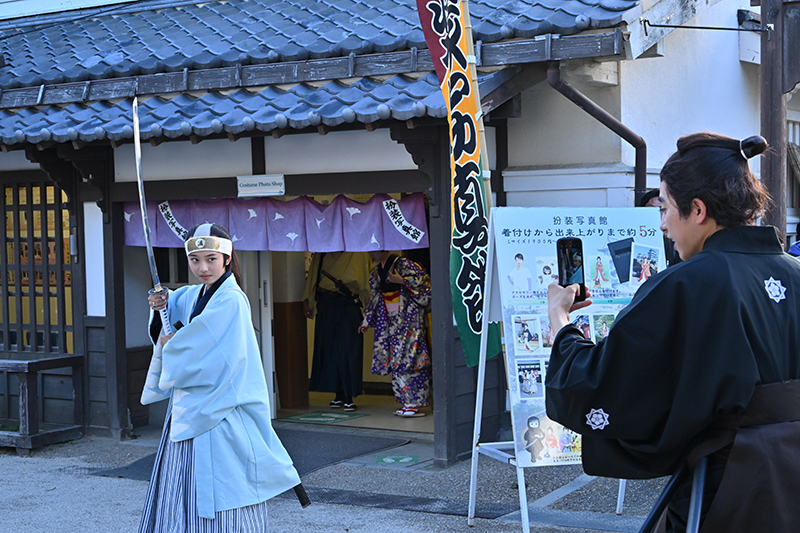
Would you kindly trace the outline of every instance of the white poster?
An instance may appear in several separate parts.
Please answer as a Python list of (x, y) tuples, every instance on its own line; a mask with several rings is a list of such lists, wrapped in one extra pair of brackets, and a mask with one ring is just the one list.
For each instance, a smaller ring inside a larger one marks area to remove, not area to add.
[(494, 209), (495, 253), (503, 314), (513, 429), (517, 462), (521, 466), (549, 466), (557, 464), (580, 464), (581, 437), (546, 417), (544, 384), (555, 334), (551, 329), (547, 313), (547, 285), (557, 280), (556, 241), (563, 237), (576, 237), (582, 240), (583, 255), (575, 259), (583, 268), (586, 287), (591, 292), (592, 305), (573, 313), (571, 320), (587, 338), (597, 342), (607, 335), (617, 315), (631, 300), (637, 289), (650, 277), (666, 268), (663, 238), (658, 210), (654, 208), (521, 208), (509, 207)]

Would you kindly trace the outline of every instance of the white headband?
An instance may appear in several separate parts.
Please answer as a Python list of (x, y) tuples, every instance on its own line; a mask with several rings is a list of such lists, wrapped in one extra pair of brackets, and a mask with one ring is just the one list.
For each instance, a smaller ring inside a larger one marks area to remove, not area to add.
[(212, 251), (221, 253), (229, 256), (232, 255), (233, 245), (231, 240), (221, 237), (211, 235), (211, 230), (212, 224), (206, 224), (199, 225), (192, 237), (187, 239), (185, 243), (185, 248), (187, 256), (196, 252)]

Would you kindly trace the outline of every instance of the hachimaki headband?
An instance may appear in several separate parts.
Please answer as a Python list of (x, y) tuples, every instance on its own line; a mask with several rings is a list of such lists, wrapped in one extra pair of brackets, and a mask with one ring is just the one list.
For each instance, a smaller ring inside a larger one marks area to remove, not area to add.
[(185, 249), (187, 256), (196, 252), (208, 252), (206, 251), (218, 252), (230, 256), (233, 250), (232, 240), (221, 237), (211, 235), (212, 223), (200, 224), (192, 235), (185, 241)]

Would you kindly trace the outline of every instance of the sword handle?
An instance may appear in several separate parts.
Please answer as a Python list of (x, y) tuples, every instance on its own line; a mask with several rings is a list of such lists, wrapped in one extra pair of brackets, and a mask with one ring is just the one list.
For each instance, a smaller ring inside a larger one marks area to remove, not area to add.
[(302, 507), (305, 508), (312, 504), (302, 484), (303, 483), (294, 486), (294, 491)]
[[(169, 321), (169, 316), (167, 306), (166, 304), (165, 307), (159, 310), (159, 313), (164, 331), (168, 336), (174, 333)], [(158, 290), (154, 288), (155, 289), (148, 290), (149, 294), (157, 295), (167, 291), (159, 285)]]
[(166, 307), (160, 309), (159, 312), (164, 330), (167, 335), (170, 335), (174, 333), (172, 327), (169, 323), (169, 317), (168, 312)]

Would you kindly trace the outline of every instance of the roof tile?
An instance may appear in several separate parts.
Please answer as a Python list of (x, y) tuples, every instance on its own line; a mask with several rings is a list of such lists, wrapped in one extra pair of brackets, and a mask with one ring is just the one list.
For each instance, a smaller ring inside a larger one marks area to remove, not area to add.
[[(386, 52), (426, 47), (413, 0), (235, 0), (189, 3), (185, 0), (140, 0), (136, 3), (60, 14), (0, 21), (0, 34), (6, 65), (0, 68), (0, 89), (162, 73), (227, 66), (268, 63)], [(414, 116), (446, 117), (446, 111), (436, 75), (431, 73), (417, 79), (400, 75), (379, 79), (362, 78), (349, 84), (334, 80), (319, 87), (306, 84), (220, 92), (170, 98), (158, 96), (142, 100), (143, 134), (175, 138), (291, 127), (302, 128), (319, 124), (334, 125), (359, 121), (367, 123), (390, 117), (401, 121)], [(473, 0), (470, 4), (474, 39), (489, 43), (505, 39), (527, 38), (547, 32), (574, 33), (587, 29), (607, 29), (619, 24), (633, 14), (638, 0)], [(130, 139), (130, 100), (106, 102), (0, 110), (0, 140), (7, 145), (52, 140), (58, 142)], [(483, 80), (491, 79), (492, 74), (481, 74)]]

